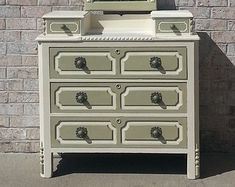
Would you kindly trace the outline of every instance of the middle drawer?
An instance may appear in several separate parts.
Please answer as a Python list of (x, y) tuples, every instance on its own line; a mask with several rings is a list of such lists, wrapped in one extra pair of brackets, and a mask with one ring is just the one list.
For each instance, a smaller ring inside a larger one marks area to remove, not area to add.
[(51, 113), (73, 113), (96, 112), (114, 113), (112, 112), (120, 113), (124, 113), (128, 112), (133, 113), (138, 112), (145, 113), (154, 112), (152, 113), (171, 112), (178, 113), (182, 112), (183, 113), (187, 111), (186, 101), (187, 95), (187, 88), (186, 83), (51, 83)]

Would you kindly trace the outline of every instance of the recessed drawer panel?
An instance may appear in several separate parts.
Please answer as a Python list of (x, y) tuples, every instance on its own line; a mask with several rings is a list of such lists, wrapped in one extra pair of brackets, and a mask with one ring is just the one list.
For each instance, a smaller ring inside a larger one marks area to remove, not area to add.
[(186, 62), (186, 48), (163, 48), (155, 49), (142, 49), (142, 51), (126, 51), (124, 56), (121, 60), (121, 74), (125, 76), (132, 76), (137, 75), (140, 77), (150, 78), (151, 77), (163, 79), (166, 78), (177, 78), (182, 79), (186, 78), (187, 74), (186, 69), (187, 69)]
[(91, 84), (90, 86), (85, 83), (78, 84), (60, 83), (59, 84), (55, 83), (56, 84), (51, 84), (52, 97), (51, 100), (51, 106), (52, 112), (61, 112), (65, 111), (68, 112), (72, 112), (74, 111), (79, 112), (91, 110), (93, 111), (108, 110), (115, 110), (116, 108), (116, 95), (111, 89), (109, 86), (104, 86)]
[(53, 78), (74, 78), (83, 77), (90, 76), (88, 77), (103, 75), (115, 75), (115, 65), (116, 59), (111, 56), (111, 52), (107, 50), (103, 50), (99, 51), (99, 50), (94, 51), (93, 49), (69, 48), (51, 48), (50, 51), (50, 77)]
[(184, 33), (189, 33), (189, 19), (171, 19), (167, 18), (169, 19), (157, 19), (156, 22), (156, 32), (159, 33), (173, 33), (177, 34)]
[(121, 131), (122, 133), (122, 143), (126, 145), (154, 145), (171, 146), (169, 145), (176, 146), (181, 146), (185, 147), (186, 145), (187, 130), (186, 123), (186, 118), (161, 118), (154, 119), (149, 118), (143, 119), (143, 117), (140, 121), (140, 119), (131, 120), (127, 120), (124, 127), (123, 127)]
[(166, 83), (160, 84), (162, 83), (153, 84), (147, 83), (149, 84), (135, 85), (126, 85), (125, 90), (121, 95), (122, 106), (121, 106), (123, 110), (127, 111), (132, 110), (144, 111), (145, 110), (157, 112), (186, 112), (186, 84), (184, 83), (179, 83), (175, 84), (171, 83)]
[(47, 19), (47, 34), (65, 34), (71, 36), (75, 34), (80, 34), (80, 20), (76, 19)]
[(78, 118), (72, 120), (72, 118), (68, 119), (62, 117), (60, 118), (52, 118), (51, 121), (52, 122), (51, 129), (52, 134), (51, 138), (52, 138), (51, 142), (53, 147), (58, 147), (75, 146), (73, 147), (80, 146), (86, 146), (107, 145), (116, 144), (117, 140), (115, 139), (117, 138), (116, 133), (116, 129), (112, 124), (110, 120), (106, 119), (100, 120), (102, 119), (95, 119), (88, 118), (84, 119)]

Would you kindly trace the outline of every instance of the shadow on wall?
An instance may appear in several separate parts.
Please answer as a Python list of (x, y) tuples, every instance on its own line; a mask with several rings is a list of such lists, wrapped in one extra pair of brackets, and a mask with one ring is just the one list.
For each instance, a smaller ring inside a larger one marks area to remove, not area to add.
[(229, 59), (217, 45), (210, 37), (207, 33), (199, 32), (200, 40), (200, 60), (199, 65), (200, 93), (200, 119), (201, 151), (204, 152), (235, 152), (235, 97), (234, 93), (235, 87), (235, 67)]

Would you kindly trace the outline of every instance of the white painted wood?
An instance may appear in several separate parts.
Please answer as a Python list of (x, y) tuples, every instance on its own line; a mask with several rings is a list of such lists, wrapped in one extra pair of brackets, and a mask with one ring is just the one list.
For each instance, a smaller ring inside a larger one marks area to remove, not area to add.
[(162, 148), (157, 148), (159, 149), (153, 148), (91, 148), (69, 148), (52, 148), (51, 150), (54, 154), (57, 153), (95, 153), (155, 153), (174, 154), (187, 154), (187, 149), (181, 149), (183, 148), (178, 149)]
[(48, 13), (43, 16), (42, 18), (61, 18), (59, 19), (64, 18), (83, 18), (89, 13), (86, 11), (55, 11)]
[(64, 35), (63, 37), (56, 35), (50, 35), (46, 36), (42, 34), (38, 36), (36, 40), (39, 41), (49, 41), (53, 42), (58, 41), (62, 42), (67, 41), (65, 42), (84, 41), (98, 41), (96, 42), (105, 41), (117, 41), (115, 42), (122, 41), (132, 41), (136, 42), (141, 41), (143, 42), (150, 41), (193, 41), (201, 39), (195, 34), (182, 33), (179, 37), (177, 34), (173, 33), (171, 35), (167, 33), (168, 34), (165, 33), (159, 34), (155, 36), (155, 34), (153, 35), (140, 34), (122, 33), (102, 33), (98, 35), (94, 35), (74, 36), (70, 36)]
[(188, 69), (188, 93), (187, 97), (188, 103), (188, 116), (187, 120), (189, 125), (188, 126), (188, 136), (191, 138), (188, 138), (188, 144), (187, 165), (187, 175), (189, 179), (195, 179), (199, 177), (199, 163), (198, 165), (199, 159), (200, 158), (196, 158), (196, 153), (198, 157), (199, 157), (197, 153), (198, 153), (199, 153), (199, 147), (198, 128), (199, 124), (198, 113), (199, 115), (198, 106), (198, 72), (197, 67), (198, 69), (198, 48), (197, 44), (191, 43), (191, 45), (188, 49), (190, 63)]
[(191, 12), (187, 10), (159, 10), (157, 11), (152, 11), (151, 13), (151, 17), (154, 18), (192, 18), (193, 16)]
[(40, 143), (42, 151), (42, 155), (41, 156), (43, 164), (43, 171), (45, 172), (41, 172), (41, 176), (47, 178), (51, 177), (52, 175), (53, 165), (53, 161), (52, 163), (53, 156), (50, 150), (51, 145), (50, 136), (50, 109), (50, 105), (47, 105), (50, 103), (49, 90), (49, 59), (48, 48), (43, 46), (43, 44), (39, 43), (38, 47), (39, 59), (39, 87), (40, 93), (39, 91), (40, 103)]

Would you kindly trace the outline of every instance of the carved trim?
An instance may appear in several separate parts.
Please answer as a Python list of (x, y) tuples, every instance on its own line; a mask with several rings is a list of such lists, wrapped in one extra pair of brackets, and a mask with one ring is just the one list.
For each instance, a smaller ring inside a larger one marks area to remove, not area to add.
[(46, 35), (46, 21), (47, 20), (43, 19), (43, 35)]
[(43, 142), (41, 142), (40, 145), (40, 170), (41, 174), (44, 174), (44, 151)]
[(123, 36), (83, 36), (81, 39), (85, 41), (150, 41), (154, 39), (151, 37), (145, 37), (125, 36), (127, 37)]
[(198, 144), (196, 144), (195, 155), (195, 175), (198, 176), (199, 176), (200, 170), (200, 150)]
[(194, 34), (194, 29), (195, 23), (192, 17), (189, 21), (189, 33)]

